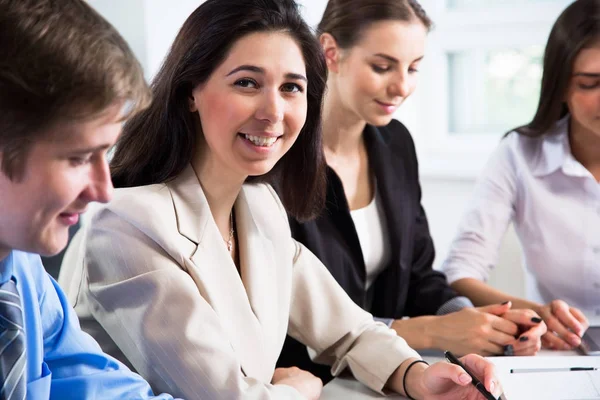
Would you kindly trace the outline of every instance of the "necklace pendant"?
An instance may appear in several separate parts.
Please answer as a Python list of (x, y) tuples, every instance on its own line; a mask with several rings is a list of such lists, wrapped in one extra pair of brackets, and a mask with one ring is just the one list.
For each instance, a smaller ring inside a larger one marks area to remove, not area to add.
[(227, 241), (227, 248), (230, 253), (232, 250), (232, 240), (228, 240), (230, 241)]

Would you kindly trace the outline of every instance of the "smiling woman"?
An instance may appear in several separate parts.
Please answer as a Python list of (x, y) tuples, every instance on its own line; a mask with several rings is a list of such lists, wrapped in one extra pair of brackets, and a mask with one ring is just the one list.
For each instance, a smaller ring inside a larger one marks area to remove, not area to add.
[[(257, 119), (272, 118), (267, 101), (271, 101), (276, 113), (285, 113), (284, 121), (257, 124), (248, 132), (239, 132), (240, 126), (236, 127), (236, 133), (252, 133), (256, 136), (265, 136), (265, 132), (281, 135), (291, 112), (295, 115), (302, 113), (297, 146), (289, 147), (294, 142), (285, 137), (288, 151), (280, 152), (274, 168), (259, 174), (246, 170), (247, 182), (270, 182), (282, 188), (280, 194), (285, 207), (300, 219), (310, 218), (320, 210), (323, 202), (324, 168), (321, 140), (320, 112), (326, 79), (326, 69), (320, 49), (308, 29), (300, 29), (306, 25), (293, 10), (294, 18), (300, 19), (288, 26), (282, 21), (291, 17), (290, 11), (284, 8), (281, 15), (269, 15), (267, 19), (256, 18), (269, 6), (258, 0), (254, 14), (241, 16), (234, 10), (227, 10), (228, 15), (240, 18), (238, 29), (234, 32), (227, 26), (210, 22), (213, 10), (218, 13), (225, 12), (220, 3), (208, 2), (201, 13), (199, 8), (186, 20), (153, 84), (154, 101), (149, 110), (126, 125), (111, 164), (111, 169), (115, 188), (166, 182), (172, 179), (190, 164), (193, 156), (201, 158), (203, 144), (207, 141), (204, 129), (210, 121), (231, 117), (223, 114), (232, 108), (213, 107), (210, 114), (217, 113), (214, 118), (196, 113), (195, 96), (204, 85), (211, 87), (218, 85), (225, 89), (230, 99), (245, 99), (244, 108), (251, 100), (256, 108), (263, 101)], [(267, 38), (281, 56), (296, 58), (289, 68), (279, 67), (272, 63), (268, 47), (246, 35)], [(234, 46), (238, 56), (259, 52), (251, 63), (229, 64), (226, 69), (222, 64)], [(302, 106), (297, 113), (289, 108), (291, 104)], [(241, 39), (252, 46), (244, 48), (236, 40)], [(220, 76), (211, 78), (211, 74), (218, 68)], [(280, 80), (278, 90), (274, 85), (276, 80)], [(232, 0), (232, 7), (236, 7), (237, 2)], [(305, 65), (305, 60), (312, 60)]]
[[(249, 176), (260, 176), (269, 172), (295, 142), (306, 119), (307, 111), (305, 65), (301, 50), (291, 36), (284, 32), (260, 32), (247, 35), (234, 44), (226, 60), (220, 65), (206, 82), (194, 87), (190, 101), (190, 111), (198, 114), (202, 133), (192, 162), (201, 182), (208, 178), (210, 171), (220, 171), (220, 179), (242, 183)], [(252, 60), (252, 65), (241, 63)], [(273, 59), (280, 60), (274, 64)]]

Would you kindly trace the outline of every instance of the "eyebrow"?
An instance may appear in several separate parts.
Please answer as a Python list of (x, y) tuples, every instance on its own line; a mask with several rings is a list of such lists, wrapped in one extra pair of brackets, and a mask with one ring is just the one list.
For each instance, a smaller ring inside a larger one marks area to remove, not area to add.
[[(226, 76), (230, 76), (238, 72), (243, 71), (247, 71), (257, 73), (264, 75), (266, 71), (262, 68), (257, 66), (249, 65), (242, 65), (229, 72)], [(298, 80), (302, 80), (307, 82), (307, 78), (304, 75), (296, 73), (287, 73), (284, 75), (286, 79)]]
[(593, 73), (583, 72), (580, 72), (576, 73), (572, 76), (580, 76), (594, 78), (598, 78), (600, 77), (600, 73)]
[(104, 144), (93, 147), (85, 148), (67, 152), (70, 154), (77, 155), (81, 155), (90, 153), (94, 153), (98, 151), (110, 149), (108, 148), (112, 147), (112, 146), (108, 144)]
[[(399, 63), (398, 59), (395, 58), (391, 56), (382, 53), (378, 53), (373, 56), (375, 56), (383, 58), (393, 63), (397, 64)], [(421, 60), (425, 57), (423, 56), (421, 56), (416, 59), (412, 62), (416, 62)]]

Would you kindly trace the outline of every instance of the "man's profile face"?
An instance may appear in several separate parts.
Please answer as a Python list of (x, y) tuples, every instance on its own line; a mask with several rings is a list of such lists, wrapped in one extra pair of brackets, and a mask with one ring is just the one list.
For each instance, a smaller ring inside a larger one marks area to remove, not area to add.
[[(106, 203), (110, 200), (113, 189), (106, 157), (109, 149), (116, 141), (121, 131), (119, 119), (121, 106), (113, 105), (99, 116), (83, 121), (59, 123), (43, 132), (30, 147), (21, 176), (11, 181), (4, 173), (0, 172), (0, 259), (7, 255), (10, 250), (15, 249), (48, 256), (59, 252), (68, 244), (68, 228), (77, 222), (89, 203), (94, 201)], [(0, 149), (0, 161), (2, 156)]]

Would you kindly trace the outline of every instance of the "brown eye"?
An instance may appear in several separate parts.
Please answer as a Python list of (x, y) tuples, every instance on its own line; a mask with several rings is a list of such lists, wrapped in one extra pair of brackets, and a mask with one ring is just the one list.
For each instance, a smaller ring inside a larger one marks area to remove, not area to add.
[(254, 80), (247, 78), (242, 78), (244, 79), (240, 79), (235, 82), (234, 85), (237, 86), (244, 88), (254, 88), (258, 87), (258, 84)]
[(379, 73), (381, 74), (389, 71), (391, 67), (387, 66), (382, 66), (374, 64), (372, 64), (371, 67), (372, 68), (374, 72)]
[(580, 89), (588, 90), (597, 88), (598, 87), (600, 82), (597, 81), (590, 84), (579, 83), (578, 85)]
[(87, 164), (90, 162), (91, 158), (92, 157), (69, 157), (68, 160), (70, 165), (75, 167)]
[(303, 92), (304, 90), (305, 89), (301, 86), (297, 84), (293, 83), (287, 83), (283, 85), (282, 86), (282, 90), (285, 92), (290, 93)]

